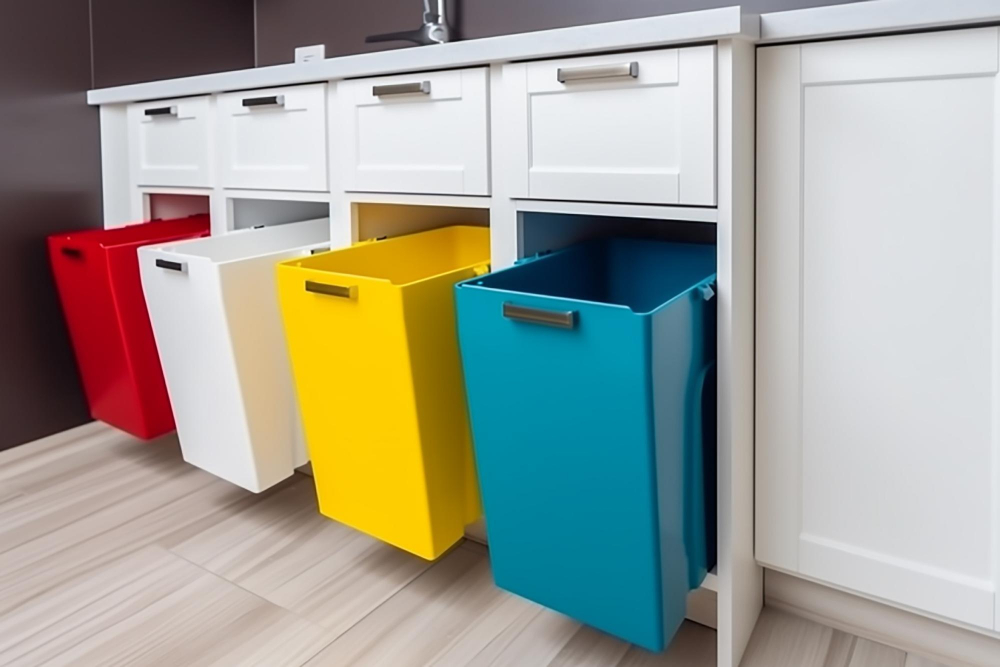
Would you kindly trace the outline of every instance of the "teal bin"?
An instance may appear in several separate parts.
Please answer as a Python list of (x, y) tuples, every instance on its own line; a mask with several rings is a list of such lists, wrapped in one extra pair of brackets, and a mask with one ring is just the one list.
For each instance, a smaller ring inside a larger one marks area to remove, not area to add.
[(456, 285), (458, 331), (494, 577), (498, 586), (650, 650), (661, 651), (684, 619), (687, 593), (701, 584), (706, 572), (706, 528), (703, 462), (703, 412), (714, 399), (704, 389), (715, 358), (715, 246), (623, 239), (593, 241), (525, 260), (513, 267)]

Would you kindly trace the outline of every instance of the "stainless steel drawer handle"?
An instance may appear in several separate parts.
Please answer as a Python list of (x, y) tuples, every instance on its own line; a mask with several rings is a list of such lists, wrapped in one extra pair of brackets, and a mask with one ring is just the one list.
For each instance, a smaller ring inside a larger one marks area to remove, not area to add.
[(268, 96), (249, 98), (244, 98), (242, 101), (242, 106), (246, 108), (251, 108), (269, 106), (278, 106), (283, 107), (285, 104), (285, 95), (275, 95), (273, 96)]
[(155, 259), (155, 267), (181, 272), (185, 271), (184, 263), (180, 262), (161, 259)]
[(305, 283), (305, 291), (322, 295), (339, 297), (344, 298), (355, 298), (357, 291), (356, 286), (345, 286), (331, 285), (307, 280)]
[(520, 306), (510, 303), (504, 303), (502, 309), (503, 316), (511, 320), (560, 328), (571, 329), (575, 327), (576, 321), (576, 311), (554, 311)]
[(378, 97), (409, 94), (430, 94), (431, 86), (431, 81), (423, 81), (419, 82), (395, 84), (376, 85), (372, 87), (372, 95)]
[(168, 116), (172, 116), (176, 117), (178, 114), (178, 110), (177, 106), (168, 106), (166, 107), (148, 108), (144, 110), (144, 115), (148, 117)]
[(631, 62), (613, 65), (582, 66), (557, 69), (557, 80), (561, 83), (594, 79), (617, 78), (625, 77), (638, 78), (639, 64), (636, 60)]

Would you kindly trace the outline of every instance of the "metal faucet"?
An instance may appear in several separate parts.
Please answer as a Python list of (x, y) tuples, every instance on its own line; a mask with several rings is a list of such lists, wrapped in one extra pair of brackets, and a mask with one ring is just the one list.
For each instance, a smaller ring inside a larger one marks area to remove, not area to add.
[(393, 41), (410, 41), (420, 45), (440, 44), (450, 42), (450, 31), (447, 23), (446, 12), (446, 0), (436, 0), (436, 9), (432, 10), (431, 5), (432, 0), (423, 0), (424, 11), (423, 16), (423, 25), (415, 30), (372, 35), (366, 37), (366, 43)]

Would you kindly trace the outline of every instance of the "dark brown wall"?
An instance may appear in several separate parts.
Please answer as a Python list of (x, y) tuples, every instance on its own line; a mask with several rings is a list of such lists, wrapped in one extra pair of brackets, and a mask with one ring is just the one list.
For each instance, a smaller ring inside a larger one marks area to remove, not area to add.
[(86, 105), (86, 90), (103, 86), (253, 66), (253, 0), (1, 0), (0, 5), (0, 450), (84, 423), (90, 419), (52, 281), (45, 249), (45, 236), (62, 231), (102, 226), (98, 110)]
[(95, 87), (99, 88), (160, 79), (254, 67), (254, 23), (253, 0), (91, 0), (93, 11), (93, 27)]
[(45, 235), (60, 231), (101, 225), (98, 115), (85, 104), (85, 92), (91, 85), (89, 17), (88, 0), (34, 0), (23, 2), (0, 2), (0, 318), (0, 450), (89, 420), (53, 287), (45, 250)]
[[(327, 57), (403, 47), (406, 43), (364, 44), (364, 36), (371, 34), (413, 29), (421, 24), (422, 5), (420, 0), (257, 0), (257, 59), (260, 66), (293, 61), (295, 46), (325, 43)], [(740, 4), (749, 11), (758, 13), (859, 1), (863, 0), (685, 0), (449, 0), (450, 22), (465, 39), (689, 11)]]

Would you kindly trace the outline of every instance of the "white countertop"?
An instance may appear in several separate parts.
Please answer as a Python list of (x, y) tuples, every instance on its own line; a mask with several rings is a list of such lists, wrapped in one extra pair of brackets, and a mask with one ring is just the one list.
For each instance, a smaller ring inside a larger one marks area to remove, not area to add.
[(739, 6), (716, 9), (455, 42), (447, 44), (407, 48), (334, 58), (308, 63), (279, 65), (93, 90), (88, 93), (88, 103), (92, 105), (110, 104), (315, 82), (367, 76), (476, 66), (513, 61), (556, 57), (626, 49), (632, 50), (734, 38), (756, 40), (759, 36), (759, 16), (746, 14)]
[(749, 14), (738, 6), (456, 42), (440, 45), (406, 48), (329, 59), (302, 64), (286, 64), (92, 90), (88, 94), (89, 105), (113, 104), (369, 76), (465, 67), (620, 50), (634, 50), (739, 38), (765, 44), (1000, 22), (1000, 0), (873, 0), (848, 4), (759, 15)]

